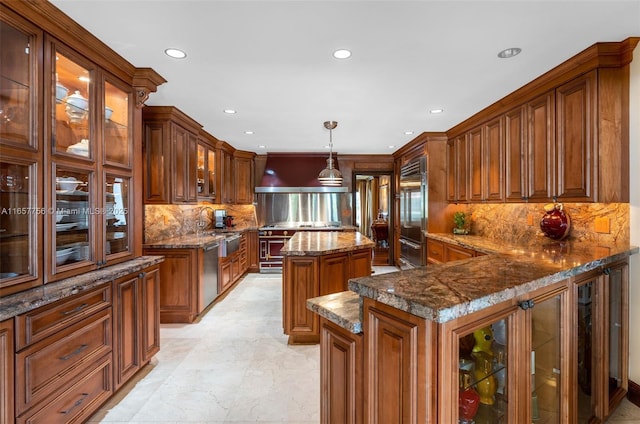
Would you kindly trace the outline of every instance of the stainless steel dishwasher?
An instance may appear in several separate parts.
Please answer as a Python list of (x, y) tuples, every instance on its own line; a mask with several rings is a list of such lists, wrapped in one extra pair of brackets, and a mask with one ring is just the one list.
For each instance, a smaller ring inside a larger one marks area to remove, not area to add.
[(204, 270), (203, 274), (203, 294), (204, 306), (205, 308), (215, 299), (218, 294), (218, 256), (219, 242), (215, 242), (205, 246), (203, 254), (203, 266)]

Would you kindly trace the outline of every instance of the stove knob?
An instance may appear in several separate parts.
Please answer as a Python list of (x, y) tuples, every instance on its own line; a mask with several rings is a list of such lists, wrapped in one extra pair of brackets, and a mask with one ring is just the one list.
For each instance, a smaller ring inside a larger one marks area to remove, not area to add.
[(283, 236), (287, 236), (288, 232), (286, 229), (283, 234), (285, 235)]
[(271, 236), (272, 235), (272, 231), (268, 231), (268, 235)]

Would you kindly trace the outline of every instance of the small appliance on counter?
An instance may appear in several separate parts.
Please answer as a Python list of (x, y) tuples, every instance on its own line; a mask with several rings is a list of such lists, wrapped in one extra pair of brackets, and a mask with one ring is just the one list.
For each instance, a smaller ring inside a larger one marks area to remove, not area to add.
[(226, 214), (226, 210), (219, 209), (214, 211), (214, 228), (217, 229), (224, 229), (226, 226), (226, 220), (227, 216)]
[(235, 226), (234, 222), (233, 224), (234, 217), (230, 215), (227, 215), (225, 218), (225, 224), (226, 228), (231, 228)]

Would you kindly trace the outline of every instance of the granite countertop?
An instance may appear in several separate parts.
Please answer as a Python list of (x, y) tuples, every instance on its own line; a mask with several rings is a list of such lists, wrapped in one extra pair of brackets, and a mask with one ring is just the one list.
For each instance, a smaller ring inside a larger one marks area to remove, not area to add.
[[(602, 246), (592, 243), (566, 241), (559, 242), (544, 238), (521, 244), (507, 244), (476, 236), (458, 236), (447, 234), (428, 234), (429, 238), (445, 241), (486, 253), (488, 255), (446, 263), (353, 279), (349, 280), (349, 289), (359, 297), (368, 297), (396, 308), (439, 323), (446, 322), (594, 269), (607, 265), (639, 252), (638, 247), (625, 244)], [(350, 331), (361, 328), (361, 301), (356, 302), (351, 294), (332, 297), (324, 296), (308, 300), (307, 307), (322, 316)]]
[(135, 259), (58, 281), (0, 298), (0, 321), (11, 318), (21, 314), (71, 296), (83, 291), (103, 285), (121, 277), (141, 270), (164, 261), (164, 256), (142, 256)]
[(362, 324), (360, 316), (360, 296), (351, 290), (313, 298), (307, 300), (307, 308), (353, 333), (357, 334), (362, 332)]
[(334, 253), (347, 252), (362, 249), (375, 247), (375, 243), (371, 240), (358, 232), (349, 232), (299, 231), (287, 242), (281, 250), (281, 253), (286, 256), (317, 256)]
[[(219, 242), (224, 239), (224, 234), (218, 233), (211, 231), (209, 231), (203, 234), (192, 234), (164, 239), (143, 244), (143, 248), (203, 248), (215, 242)], [(232, 233), (236, 233), (241, 231), (225, 231), (225, 234)]]

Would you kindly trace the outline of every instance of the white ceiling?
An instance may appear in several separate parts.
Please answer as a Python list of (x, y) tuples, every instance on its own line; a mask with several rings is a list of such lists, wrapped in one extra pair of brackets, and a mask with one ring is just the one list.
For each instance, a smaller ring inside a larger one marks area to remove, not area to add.
[[(322, 123), (327, 120), (338, 120), (338, 126), (333, 132), (334, 150), (345, 154), (366, 153), (389, 154), (425, 131), (444, 131), (598, 41), (620, 41), (630, 36), (640, 36), (640, 0), (612, 1), (513, 0), (493, 1), (369, 1), (175, 0), (51, 0), (58, 7), (137, 67), (151, 67), (167, 80), (149, 99), (147, 105), (174, 105), (203, 125), (206, 131), (237, 148), (257, 152), (322, 152), (328, 144), (329, 135)], [(182, 48), (189, 55), (183, 60), (170, 59), (162, 52), (168, 47)], [(497, 52), (510, 47), (522, 47), (522, 54), (510, 59), (498, 59)], [(340, 47), (352, 50), (352, 58), (336, 61), (331, 53)], [(435, 116), (428, 111), (433, 108), (444, 108), (444, 113)], [(238, 110), (234, 116), (222, 113), (226, 108)]]

